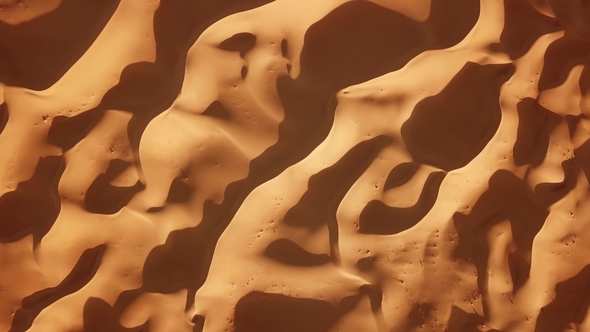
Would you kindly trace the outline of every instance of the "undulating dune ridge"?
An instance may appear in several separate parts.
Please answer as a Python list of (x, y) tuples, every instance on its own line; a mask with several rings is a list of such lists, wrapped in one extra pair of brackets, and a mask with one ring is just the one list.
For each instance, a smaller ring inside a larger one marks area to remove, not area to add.
[(0, 0), (0, 331), (364, 331), (590, 331), (590, 2), (585, 0), (275, 0)]

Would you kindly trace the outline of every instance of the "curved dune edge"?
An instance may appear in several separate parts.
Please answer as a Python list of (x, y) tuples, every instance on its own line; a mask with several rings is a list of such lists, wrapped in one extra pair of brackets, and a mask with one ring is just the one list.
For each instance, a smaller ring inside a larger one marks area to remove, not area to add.
[(0, 269), (0, 331), (368, 331), (590, 331), (590, 120), (590, 5), (582, 0), (325, 0), (226, 0), (222, 1), (76, 0), (0, 0)]

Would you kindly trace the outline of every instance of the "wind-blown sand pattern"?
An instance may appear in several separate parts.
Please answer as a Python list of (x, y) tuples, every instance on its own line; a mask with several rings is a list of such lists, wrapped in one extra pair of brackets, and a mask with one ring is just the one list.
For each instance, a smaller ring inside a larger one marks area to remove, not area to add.
[(0, 0), (0, 331), (239, 331), (504, 331), (531, 332), (590, 331), (590, 2), (586, 0), (276, 0)]

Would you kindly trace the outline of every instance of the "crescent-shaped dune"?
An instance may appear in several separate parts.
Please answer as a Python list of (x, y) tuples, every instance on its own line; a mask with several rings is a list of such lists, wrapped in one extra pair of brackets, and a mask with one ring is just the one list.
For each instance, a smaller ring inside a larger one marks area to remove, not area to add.
[(193, 332), (479, 331), (538, 332), (590, 331), (590, 0), (0, 0), (0, 331)]

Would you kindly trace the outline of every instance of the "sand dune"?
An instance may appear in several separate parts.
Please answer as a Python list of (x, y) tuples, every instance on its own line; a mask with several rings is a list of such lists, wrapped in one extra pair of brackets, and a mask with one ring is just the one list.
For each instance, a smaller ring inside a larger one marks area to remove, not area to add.
[(590, 2), (583, 0), (228, 0), (206, 1), (182, 0), (0, 0), (0, 331), (380, 331), (500, 331), (521, 332), (590, 331)]

